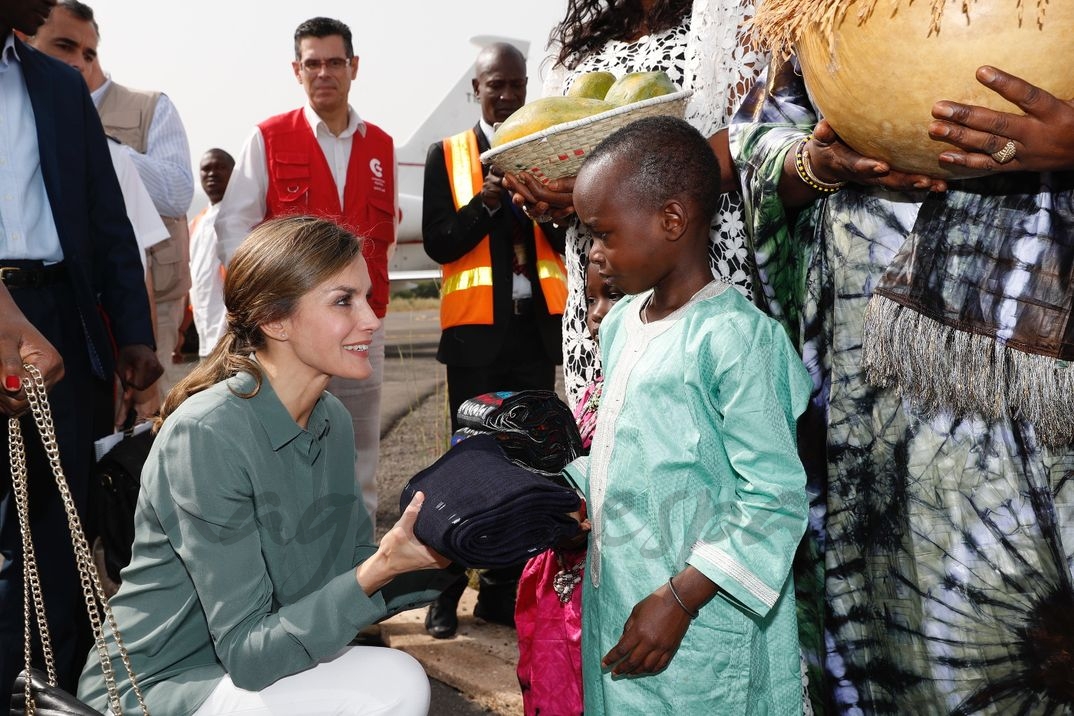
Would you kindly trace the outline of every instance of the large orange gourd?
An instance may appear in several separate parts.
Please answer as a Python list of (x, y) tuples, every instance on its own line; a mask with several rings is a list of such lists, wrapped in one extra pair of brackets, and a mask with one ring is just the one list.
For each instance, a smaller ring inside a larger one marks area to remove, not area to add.
[(861, 154), (889, 162), (897, 170), (946, 178), (970, 175), (965, 171), (940, 165), (937, 156), (952, 146), (929, 138), (927, 130), (934, 102), (945, 99), (1018, 114), (1022, 111), (976, 81), (975, 72), (982, 65), (992, 65), (1023, 78), (1064, 100), (1074, 98), (1074, 4), (1068, 0), (819, 0), (765, 0), (784, 12), (797, 4), (794, 29), (774, 23), (772, 16), (760, 19), (794, 46), (813, 102), (845, 142)]

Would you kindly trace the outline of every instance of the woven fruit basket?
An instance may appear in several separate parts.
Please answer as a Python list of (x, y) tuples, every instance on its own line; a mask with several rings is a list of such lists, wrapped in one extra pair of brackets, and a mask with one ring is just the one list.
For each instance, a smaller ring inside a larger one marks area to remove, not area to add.
[(652, 116), (684, 116), (686, 103), (693, 90), (684, 90), (633, 103), (580, 119), (555, 125), (481, 153), (481, 161), (504, 172), (528, 171), (544, 183), (560, 178), (576, 175), (587, 155), (605, 138), (633, 121)]

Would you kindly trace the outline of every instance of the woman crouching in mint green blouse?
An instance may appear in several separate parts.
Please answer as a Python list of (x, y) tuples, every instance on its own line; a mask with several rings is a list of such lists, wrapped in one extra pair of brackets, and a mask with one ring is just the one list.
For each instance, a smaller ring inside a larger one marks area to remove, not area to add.
[[(419, 493), (377, 547), (353, 474), (354, 448), (350, 414), (325, 388), (332, 375), (360, 379), (372, 373), (366, 350), (380, 322), (366, 302), (370, 281), (358, 238), (329, 222), (305, 216), (264, 222), (247, 237), (231, 262), (224, 286), (229, 328), (209, 357), (169, 393), (161, 413), (163, 422), (142, 473), (132, 561), (122, 573), (122, 587), (110, 601), (148, 710), (170, 716), (194, 714), (426, 714), (430, 687), (422, 667), (407, 654), (386, 648), (347, 646), (359, 630), (391, 614), (432, 600), (451, 577), (439, 570), (448, 560), (418, 542), (412, 528), (424, 497)], [(109, 707), (104, 680), (94, 652), (82, 676), (78, 696), (103, 712)], [(111, 643), (123, 711), (140, 714), (140, 706)]]

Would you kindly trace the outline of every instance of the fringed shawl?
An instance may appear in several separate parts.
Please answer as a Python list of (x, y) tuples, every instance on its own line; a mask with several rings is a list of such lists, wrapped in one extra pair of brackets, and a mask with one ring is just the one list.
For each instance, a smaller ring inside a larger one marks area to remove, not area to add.
[(991, 419), (1007, 413), (1033, 422), (1042, 443), (1058, 445), (1074, 441), (1074, 323), (1074, 172), (1040, 175), (1021, 173), (969, 182), (945, 197), (932, 195), (923, 203), (913, 231), (875, 289), (865, 318), (862, 361), (872, 383), (895, 386), (905, 398), (927, 411), (950, 409), (956, 413), (978, 412)]

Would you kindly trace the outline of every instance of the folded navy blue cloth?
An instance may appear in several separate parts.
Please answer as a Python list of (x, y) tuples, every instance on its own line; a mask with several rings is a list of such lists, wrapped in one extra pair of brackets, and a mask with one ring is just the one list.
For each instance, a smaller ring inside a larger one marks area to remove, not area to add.
[(425, 544), (457, 563), (470, 568), (496, 568), (520, 564), (564, 538), (574, 537), (580, 530), (578, 522), (567, 514), (579, 510), (581, 500), (576, 492), (511, 461), (491, 434), (478, 434), (453, 446), (432, 465), (413, 476), (401, 492), (399, 508), (404, 509), (418, 490), (426, 495), (415, 525), (415, 535)]
[(576, 420), (568, 407), (553, 391), (539, 390), (489, 392), (464, 401), (459, 408), (457, 417), (461, 428), (455, 433), (460, 437), (468, 437), (481, 431), (493, 434), (508, 457), (514, 461), (564, 485), (568, 485), (561, 471), (584, 451)]

